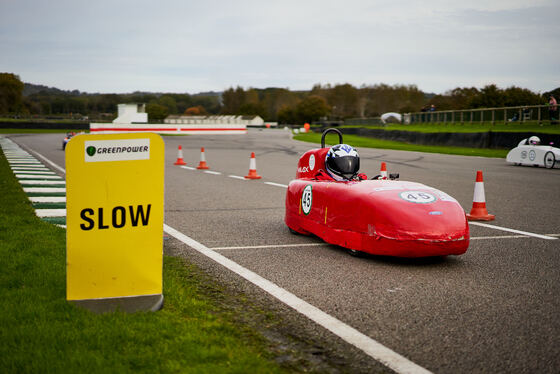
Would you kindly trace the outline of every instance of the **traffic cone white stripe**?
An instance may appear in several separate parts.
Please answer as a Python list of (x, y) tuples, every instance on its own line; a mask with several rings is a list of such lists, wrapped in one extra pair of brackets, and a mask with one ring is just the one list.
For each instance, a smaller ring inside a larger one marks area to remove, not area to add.
[(486, 202), (485, 197), (484, 186), (483, 182), (475, 182), (473, 201), (474, 202), (484, 203)]
[(256, 160), (253, 156), (251, 159), (250, 157), (250, 170), (256, 170)]

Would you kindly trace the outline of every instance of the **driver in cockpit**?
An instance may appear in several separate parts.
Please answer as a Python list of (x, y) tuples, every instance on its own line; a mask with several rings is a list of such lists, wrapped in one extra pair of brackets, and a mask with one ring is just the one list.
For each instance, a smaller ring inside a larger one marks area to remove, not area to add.
[(357, 151), (353, 147), (346, 144), (338, 144), (331, 147), (327, 153), (325, 160), (326, 171), (324, 170), (319, 170), (314, 179), (322, 180), (345, 181), (355, 181), (367, 179), (366, 174), (358, 173), (360, 165), (360, 159)]

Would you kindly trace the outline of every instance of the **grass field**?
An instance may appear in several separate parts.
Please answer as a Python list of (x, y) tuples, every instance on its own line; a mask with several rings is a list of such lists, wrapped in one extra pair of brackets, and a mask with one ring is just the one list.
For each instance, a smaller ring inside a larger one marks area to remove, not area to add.
[(59, 123), (76, 124), (89, 123), (86, 121), (82, 121), (74, 119), (61, 118), (57, 119), (37, 118), (20, 118), (4, 117), (0, 117), (0, 122), (15, 123), (13, 124), (22, 123)]
[[(363, 137), (355, 135), (344, 135), (344, 142), (358, 148), (370, 148), (389, 149), (424, 152), (474, 156), (504, 158), (509, 150), (495, 149), (470, 148), (443, 146), (431, 146), (410, 144), (402, 142), (376, 139), (367, 137)], [(319, 144), (321, 143), (321, 134), (315, 133), (302, 134), (294, 135), (294, 139)], [(332, 145), (338, 143), (338, 135), (332, 134), (327, 136), (326, 143)]]
[(560, 134), (560, 125), (556, 124), (551, 124), (547, 121), (540, 124), (536, 122), (517, 122), (504, 124), (503, 122), (494, 124), (488, 122), (458, 123), (428, 123), (404, 125), (398, 124), (388, 124), (384, 126), (371, 126), (367, 125), (363, 126), (353, 125), (344, 127), (361, 127), (381, 129), (388, 131), (394, 130), (422, 132), (427, 133), (447, 132), (454, 133), (462, 133), (485, 132), (491, 131), (496, 132), (530, 132), (556, 134)]
[(237, 322), (233, 312), (216, 301), (216, 295), (225, 295), (220, 285), (205, 276), (200, 270), (176, 258), (164, 256), (164, 286), (165, 304), (162, 310), (155, 312), (94, 314), (69, 304), (65, 299), (65, 230), (42, 221), (35, 216), (31, 204), (15, 179), (2, 152), (0, 152), (0, 255), (2, 266), (0, 274), (0, 373), (32, 373), (45, 372), (68, 373), (184, 373), (276, 373), (291, 371), (276, 364), (263, 339), (257, 332)]
[(81, 131), (88, 132), (90, 132), (88, 130), (70, 129), (23, 129), (12, 128), (8, 129), (0, 129), (0, 134), (16, 134), (39, 133), (58, 133), (65, 134), (68, 132), (72, 131), (77, 133)]

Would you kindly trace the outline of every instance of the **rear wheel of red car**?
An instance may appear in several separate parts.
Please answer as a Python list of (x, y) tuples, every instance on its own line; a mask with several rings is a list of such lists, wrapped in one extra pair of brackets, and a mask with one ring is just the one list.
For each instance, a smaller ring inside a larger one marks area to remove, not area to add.
[(288, 228), (290, 232), (291, 233), (295, 235), (299, 235), (300, 234), (296, 231), (288, 227)]
[(348, 254), (349, 254), (354, 257), (361, 257), (363, 256), (363, 252), (352, 249), (347, 249)]

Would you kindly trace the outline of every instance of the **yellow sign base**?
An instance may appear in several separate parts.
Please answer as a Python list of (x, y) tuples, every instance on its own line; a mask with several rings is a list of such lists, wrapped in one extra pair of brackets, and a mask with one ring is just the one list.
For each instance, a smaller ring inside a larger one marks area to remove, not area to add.
[(151, 295), (117, 298), (94, 299), (84, 300), (70, 300), (71, 303), (75, 305), (89, 310), (96, 313), (104, 313), (118, 311), (132, 313), (140, 311), (159, 311), (163, 306), (163, 295)]

